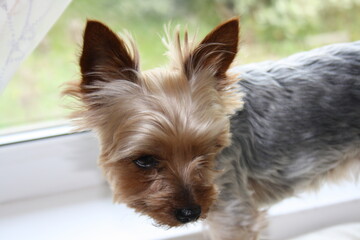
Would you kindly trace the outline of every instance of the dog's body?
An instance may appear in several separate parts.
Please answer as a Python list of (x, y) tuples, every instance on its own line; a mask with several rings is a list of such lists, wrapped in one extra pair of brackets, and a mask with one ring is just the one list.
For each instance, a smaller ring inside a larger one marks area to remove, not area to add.
[(89, 22), (85, 31), (83, 51), (80, 60), (82, 81), (70, 87), (66, 92), (80, 99), (83, 108), (75, 114), (82, 122), (83, 126), (97, 131), (101, 142), (101, 154), (99, 162), (114, 192), (114, 201), (125, 203), (139, 212), (155, 219), (160, 225), (177, 226), (203, 218), (210, 224), (210, 237), (214, 240), (256, 239), (264, 225), (263, 214), (259, 209), (264, 209), (275, 203), (304, 189), (317, 187), (324, 179), (332, 178), (336, 180), (344, 175), (349, 166), (360, 165), (360, 42), (331, 46), (293, 56), (283, 60), (249, 65), (228, 70), (237, 52), (238, 36), (238, 19), (233, 19), (215, 28), (199, 45), (191, 44), (186, 33), (182, 45), (177, 34), (173, 43), (169, 44), (171, 66), (144, 72), (139, 71), (138, 56), (133, 44), (131, 49), (107, 27), (97, 22)]
[[(222, 193), (219, 197), (221, 207), (219, 216), (226, 219), (219, 219), (213, 224), (215, 228), (225, 228), (220, 223), (225, 222), (228, 226), (234, 223), (234, 229), (240, 225), (258, 226), (259, 213), (253, 210), (270, 205), (305, 189), (314, 189), (324, 180), (337, 180), (351, 177), (350, 167), (360, 167), (360, 42), (336, 44), (294, 55), (279, 61), (258, 63), (234, 68), (233, 72), (238, 72), (240, 89), (244, 94), (244, 108), (231, 117), (232, 145), (224, 150), (217, 158), (219, 169), (226, 169), (217, 181)], [(223, 210), (228, 208), (228, 215), (222, 216)], [(224, 230), (221, 234), (225, 236), (229, 229)], [(246, 235), (242, 239), (253, 239)], [(230, 236), (229, 239), (237, 239)]]

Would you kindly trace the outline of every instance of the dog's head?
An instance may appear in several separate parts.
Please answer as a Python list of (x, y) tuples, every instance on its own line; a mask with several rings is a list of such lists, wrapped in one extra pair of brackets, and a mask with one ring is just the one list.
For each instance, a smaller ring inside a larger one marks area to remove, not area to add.
[(215, 157), (222, 149), (230, 144), (229, 116), (242, 104), (234, 89), (235, 79), (228, 76), (227, 71), (237, 52), (239, 27), (237, 19), (233, 19), (218, 26), (197, 45), (193, 44), (186, 33), (182, 42), (177, 31), (173, 42), (167, 42), (171, 62), (169, 66), (143, 72), (139, 68), (138, 53), (132, 41), (127, 44), (102, 23), (95, 21), (88, 21), (84, 34), (84, 40), (80, 63), (82, 77), (81, 82), (70, 87), (66, 93), (79, 98), (83, 108), (76, 115), (83, 123), (86, 128), (94, 129), (100, 138), (101, 146), (100, 164), (112, 188), (116, 202), (123, 202), (140, 212), (154, 218), (159, 225), (176, 226), (199, 219), (204, 218), (216, 199), (217, 191), (214, 181), (215, 173)]

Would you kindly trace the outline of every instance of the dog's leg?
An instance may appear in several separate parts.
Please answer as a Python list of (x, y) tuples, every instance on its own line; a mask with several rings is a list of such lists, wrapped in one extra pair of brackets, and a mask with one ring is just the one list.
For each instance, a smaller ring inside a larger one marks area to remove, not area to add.
[(232, 206), (228, 206), (224, 209), (218, 209), (210, 213), (208, 217), (207, 222), (209, 226), (208, 235), (209, 239), (214, 240), (259, 240), (259, 234), (263, 228), (263, 213), (259, 212), (247, 203), (233, 201)]
[(209, 227), (209, 239), (214, 240), (257, 240), (259, 237), (259, 233), (266, 225), (264, 220), (265, 212), (259, 211), (252, 197), (252, 193), (247, 189), (245, 181), (237, 181), (228, 176), (233, 176), (233, 171), (231, 170), (225, 174), (227, 177), (221, 180), (220, 191), (220, 195), (218, 201), (209, 213), (207, 220), (207, 223)]
[[(209, 226), (209, 239), (214, 240), (255, 240), (259, 239), (259, 234), (264, 227), (265, 226), (264, 222), (264, 213), (259, 211), (255, 208), (249, 202), (233, 201), (224, 204), (231, 204), (226, 206), (222, 206), (215, 210), (210, 213), (208, 217), (207, 222)], [(220, 203), (221, 205), (224, 203)]]

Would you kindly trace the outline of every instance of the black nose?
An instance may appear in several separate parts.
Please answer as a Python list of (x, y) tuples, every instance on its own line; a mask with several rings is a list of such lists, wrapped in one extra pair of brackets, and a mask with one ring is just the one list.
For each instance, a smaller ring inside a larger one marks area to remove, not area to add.
[(186, 223), (197, 220), (200, 216), (201, 212), (201, 207), (197, 205), (189, 207), (186, 208), (178, 209), (175, 212), (175, 216), (178, 221), (182, 223)]

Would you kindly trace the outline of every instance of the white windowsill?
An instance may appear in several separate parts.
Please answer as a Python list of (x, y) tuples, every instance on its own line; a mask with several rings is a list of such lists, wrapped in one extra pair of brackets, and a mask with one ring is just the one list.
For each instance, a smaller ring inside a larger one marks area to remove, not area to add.
[[(96, 164), (98, 152), (98, 144), (96, 138), (89, 132), (74, 134), (65, 133), (70, 129), (62, 127), (43, 130), (51, 135), (37, 135), (37, 140), (20, 140), (0, 146), (0, 239), (12, 240), (27, 239), (41, 240), (46, 239), (89, 240), (94, 239), (110, 240), (114, 239), (129, 240), (135, 239), (139, 240), (172, 239), (184, 236), (186, 240), (200, 239), (201, 224), (196, 224), (186, 228), (166, 229), (154, 227), (149, 219), (140, 216), (124, 206), (112, 204), (111, 195)], [(359, 185), (345, 183), (337, 186), (328, 186), (322, 189), (319, 194), (312, 193), (289, 199), (277, 205), (270, 210), (270, 226), (268, 231), (269, 239), (280, 240), (325, 227), (348, 222), (360, 222), (360, 196)]]
[[(49, 239), (56, 240), (79, 240), (83, 239), (90, 240), (116, 240), (120, 239), (129, 240), (150, 240), (171, 239), (187, 235), (186, 240), (202, 239), (200, 233), (202, 229), (201, 224), (195, 224), (181, 228), (167, 229), (155, 227), (148, 218), (135, 213), (123, 205), (112, 204), (111, 195), (105, 184), (101, 187), (95, 187), (44, 197), (0, 204), (0, 233), (1, 239), (12, 240), (24, 239), (45, 240)], [(270, 212), (270, 222), (269, 239), (282, 239), (329, 226), (349, 222), (360, 222), (360, 196), (358, 187), (351, 184), (346, 184), (341, 186), (324, 188), (319, 194), (305, 194), (298, 198), (291, 198), (275, 206)], [(335, 193), (343, 196), (329, 201), (327, 199)]]
[(0, 233), (1, 239), (12, 240), (26, 239), (47, 240), (80, 240), (84, 239), (89, 240), (97, 240), (101, 239), (106, 240), (151, 240), (162, 239), (200, 231), (202, 227), (198, 224), (185, 228), (180, 228), (167, 230), (153, 226), (151, 221), (145, 217), (140, 217), (130, 209), (123, 205), (118, 205), (112, 204), (110, 193), (105, 186), (102, 188), (91, 188), (35, 199), (30, 199), (26, 201), (22, 201), (0, 205)]

